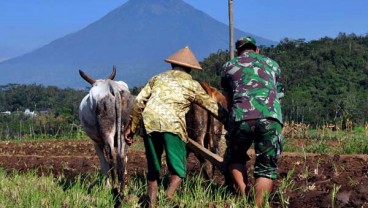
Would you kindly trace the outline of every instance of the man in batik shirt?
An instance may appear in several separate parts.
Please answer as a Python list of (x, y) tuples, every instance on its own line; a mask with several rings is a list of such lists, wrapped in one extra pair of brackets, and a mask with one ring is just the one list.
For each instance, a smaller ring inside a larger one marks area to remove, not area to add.
[(282, 138), (282, 116), (281, 112), (280, 99), (283, 95), (283, 89), (280, 79), (280, 69), (277, 63), (273, 60), (263, 55), (259, 54), (255, 39), (251, 37), (243, 37), (236, 42), (237, 57), (231, 60), (224, 65), (221, 77), (221, 84), (231, 103), (230, 103), (227, 141), (228, 145), (225, 160), (228, 165), (228, 170), (231, 175), (236, 188), (243, 196), (247, 195), (249, 190), (246, 163), (249, 159), (247, 152), (253, 142), (256, 155), (256, 160), (254, 166), (254, 176), (256, 180), (255, 186), (256, 194), (256, 202), (258, 207), (262, 207), (265, 195), (271, 191), (273, 182), (277, 175), (277, 160), (281, 153), (282, 146), (281, 142)]
[(197, 81), (193, 80), (190, 74), (192, 69), (198, 70), (202, 69), (195, 57), (188, 47), (184, 47), (165, 60), (172, 65), (172, 69), (157, 75), (151, 78), (141, 91), (136, 98), (136, 103), (131, 114), (132, 121), (131, 126), (124, 134), (128, 143), (130, 143), (132, 138), (132, 133), (135, 132), (141, 115), (143, 119), (144, 140), (148, 167), (148, 172), (147, 176), (148, 182), (148, 193), (150, 200), (150, 206), (154, 206), (156, 201), (158, 185), (159, 175), (161, 167), (161, 157), (165, 149), (168, 169), (171, 174), (170, 179), (170, 184), (166, 193), (168, 197), (172, 196), (186, 174), (186, 143), (188, 139), (186, 128), (185, 116), (189, 109), (192, 102), (197, 104), (208, 110), (221, 121), (227, 120), (227, 111), (206, 94), (204, 90)]

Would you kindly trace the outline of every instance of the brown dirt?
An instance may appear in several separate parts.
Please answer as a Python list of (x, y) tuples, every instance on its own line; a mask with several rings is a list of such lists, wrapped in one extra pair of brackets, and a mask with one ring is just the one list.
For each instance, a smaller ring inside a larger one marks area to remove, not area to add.
[[(334, 186), (340, 188), (336, 195), (335, 207), (368, 207), (368, 155), (337, 155), (290, 153), (284, 153), (279, 163), (279, 178), (276, 180), (273, 193), (275, 193), (272, 203), (273, 207), (282, 207), (280, 198), (277, 193), (282, 187), (281, 181), (286, 178), (289, 171), (294, 170), (294, 173), (289, 181), (290, 188), (284, 190), (284, 196), (288, 197), (289, 207), (331, 207), (332, 194)], [(51, 142), (0, 142), (0, 167), (10, 170), (26, 171), (32, 169), (37, 169), (40, 175), (51, 173), (58, 175), (62, 173), (68, 177), (72, 177), (82, 173), (88, 173), (97, 171), (99, 167), (98, 159), (95, 155), (94, 149), (90, 141), (53, 141)], [(144, 152), (140, 151), (135, 151), (131, 147), (128, 152), (128, 174), (137, 173), (144, 173), (146, 170), (146, 163)], [(188, 171), (190, 174), (198, 172), (200, 166), (198, 161), (192, 154), (188, 160)], [(220, 184), (223, 180), (221, 175), (217, 172), (216, 179)], [(251, 164), (255, 161), (251, 161), (249, 165), (249, 170), (252, 171)]]

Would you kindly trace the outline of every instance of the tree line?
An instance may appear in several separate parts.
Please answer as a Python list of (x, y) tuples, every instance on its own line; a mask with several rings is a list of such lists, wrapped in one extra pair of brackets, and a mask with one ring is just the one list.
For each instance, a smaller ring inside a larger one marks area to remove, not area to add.
[[(335, 38), (326, 37), (308, 42), (303, 39), (294, 40), (285, 38), (277, 46), (265, 47), (261, 46), (261, 53), (277, 61), (281, 68), (286, 89), (285, 96), (282, 101), (284, 120), (307, 123), (314, 125), (321, 125), (327, 123), (332, 123), (344, 126), (344, 122), (348, 119), (355, 123), (362, 124), (368, 121), (368, 35), (363, 36), (341, 33)], [(22, 112), (26, 109), (37, 112), (47, 112), (47, 120), (45, 115), (44, 122), (49, 122), (49, 134), (60, 131), (60, 124), (52, 128), (50, 122), (59, 122), (65, 125), (75, 124), (79, 126), (78, 115), (78, 105), (88, 90), (63, 89), (53, 86), (45, 86), (34, 84), (29, 85), (17, 84), (0, 85), (0, 111)], [(206, 57), (201, 63), (204, 70), (200, 71), (193, 71), (192, 76), (199, 81), (205, 81), (220, 90), (220, 74), (224, 63), (229, 60), (229, 52), (220, 50)], [(20, 126), (19, 121), (30, 119), (22, 116), (12, 122), (9, 115), (0, 114), (0, 133), (5, 131), (4, 128), (11, 132), (9, 129), (13, 122), (18, 123), (12, 126)], [(131, 89), (133, 94), (138, 94), (142, 86)], [(40, 126), (47, 126), (39, 119)], [(25, 132), (30, 131), (25, 128)]]
[[(77, 90), (69, 88), (63, 89), (53, 86), (46, 87), (41, 85), (33, 84), (28, 85), (20, 84), (9, 84), (7, 85), (0, 86), (0, 140), (5, 139), (32, 137), (38, 138), (44, 136), (48, 138), (53, 137), (57, 138), (67, 136), (76, 137), (76, 135), (80, 133), (80, 124), (78, 118), (78, 111), (79, 103), (86, 94), (86, 90)], [(26, 109), (27, 109), (35, 114), (26, 114), (24, 113)]]
[[(304, 122), (314, 125), (320, 125), (326, 123), (340, 124), (343, 128), (347, 119), (351, 120), (355, 123), (362, 124), (368, 120), (368, 35), (363, 36), (341, 33), (335, 38), (326, 37), (308, 42), (303, 39), (293, 40), (286, 38), (281, 41), (277, 46), (267, 47), (261, 47), (261, 53), (277, 61), (281, 68), (286, 89), (285, 97), (282, 99), (283, 114), (286, 121)], [(202, 62), (203, 71), (194, 73), (194, 77), (199, 80), (208, 82), (212, 85), (220, 89), (220, 73), (222, 69), (222, 65), (228, 60), (228, 55), (227, 51), (221, 51), (212, 54)]]

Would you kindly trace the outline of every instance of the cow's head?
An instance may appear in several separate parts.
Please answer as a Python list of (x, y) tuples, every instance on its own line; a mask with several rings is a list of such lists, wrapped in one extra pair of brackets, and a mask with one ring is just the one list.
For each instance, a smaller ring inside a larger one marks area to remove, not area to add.
[[(81, 70), (79, 70), (79, 73), (82, 78), (92, 85), (98, 84), (97, 83), (101, 80), (96, 80), (87, 75), (86, 73)], [(114, 65), (112, 71), (111, 75), (106, 79), (114, 80), (113, 79), (115, 78), (116, 72), (116, 68)]]

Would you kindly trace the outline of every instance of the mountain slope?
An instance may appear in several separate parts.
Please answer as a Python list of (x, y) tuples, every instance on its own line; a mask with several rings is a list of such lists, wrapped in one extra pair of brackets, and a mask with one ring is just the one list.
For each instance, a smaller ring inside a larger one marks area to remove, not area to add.
[[(110, 74), (112, 66), (116, 65), (118, 70), (117, 79), (126, 81), (130, 87), (144, 84), (152, 75), (171, 67), (162, 61), (167, 57), (180, 48), (188, 44), (199, 60), (220, 49), (226, 50), (228, 46), (228, 26), (214, 19), (180, 0), (131, 0), (112, 11), (102, 18), (79, 31), (56, 40), (28, 54), (0, 63), (0, 84), (13, 83), (34, 83), (64, 87), (82, 87), (88, 85), (78, 76), (78, 69), (82, 69), (95, 78), (105, 78)], [(257, 41), (261, 44), (270, 45), (275, 43), (256, 36)], [(235, 29), (235, 38), (242, 36), (246, 34)]]

